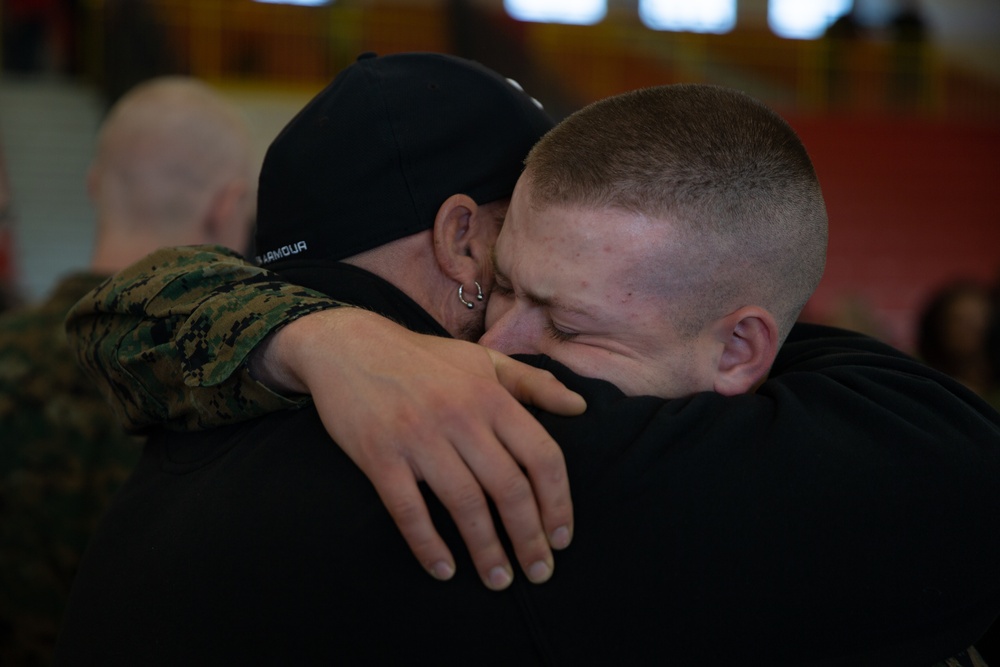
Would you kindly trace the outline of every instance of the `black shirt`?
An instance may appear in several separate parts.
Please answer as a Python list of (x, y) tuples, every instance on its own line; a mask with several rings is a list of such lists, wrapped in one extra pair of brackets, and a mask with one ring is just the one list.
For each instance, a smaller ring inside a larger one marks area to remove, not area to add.
[[(975, 643), (1000, 609), (1000, 483), (1000, 416), (962, 386), (873, 339), (833, 329), (798, 324), (778, 356), (771, 377), (756, 393), (732, 398), (705, 392), (685, 399), (627, 398), (611, 384), (577, 376), (544, 356), (526, 359), (549, 370), (588, 400), (588, 411), (580, 417), (537, 416), (563, 448), (570, 476), (576, 525), (573, 545), (557, 554), (554, 578), (536, 586), (519, 576), (504, 593), (486, 590), (442, 506), (427, 493), (434, 520), (459, 562), (453, 581), (435, 582), (416, 562), (368, 480), (329, 438), (313, 408), (275, 414), (241, 425), (192, 434), (156, 434), (93, 541), (77, 578), (60, 643), (57, 665), (301, 664), (514, 665), (544, 664), (869, 665), (932, 665)], [(305, 271), (292, 279), (429, 332), (444, 334), (428, 315), (391, 285), (357, 268), (339, 266)]]

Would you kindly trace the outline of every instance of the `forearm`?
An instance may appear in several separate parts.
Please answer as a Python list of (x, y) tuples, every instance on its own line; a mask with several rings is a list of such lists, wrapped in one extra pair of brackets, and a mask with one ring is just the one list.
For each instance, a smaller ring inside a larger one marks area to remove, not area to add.
[(158, 424), (181, 430), (200, 429), (250, 418), (303, 403), (305, 399), (289, 400), (250, 376), (246, 361), (257, 345), (281, 326), (301, 316), (340, 305), (322, 294), (284, 283), (272, 274), (219, 247), (203, 246), (160, 250), (114, 276), (75, 305), (67, 320), (67, 334), (80, 363), (96, 382), (130, 431)]

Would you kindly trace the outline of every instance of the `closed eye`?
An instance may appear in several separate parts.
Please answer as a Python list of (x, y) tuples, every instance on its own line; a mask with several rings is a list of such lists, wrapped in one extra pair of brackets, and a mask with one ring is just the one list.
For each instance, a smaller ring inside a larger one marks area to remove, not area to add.
[(510, 285), (499, 281), (495, 281), (493, 287), (492, 294), (507, 297), (513, 296), (514, 292)]
[(578, 335), (577, 333), (569, 332), (560, 329), (550, 320), (548, 320), (545, 325), (546, 334), (555, 340), (562, 342), (566, 342), (574, 339)]

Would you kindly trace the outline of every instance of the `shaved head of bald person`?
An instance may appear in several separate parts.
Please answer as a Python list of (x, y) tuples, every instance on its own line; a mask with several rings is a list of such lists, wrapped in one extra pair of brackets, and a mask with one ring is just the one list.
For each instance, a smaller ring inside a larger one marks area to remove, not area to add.
[(247, 246), (255, 208), (257, 167), (249, 127), (238, 110), (210, 87), (196, 79), (172, 76), (153, 79), (136, 87), (112, 107), (100, 130), (96, 154), (88, 175), (88, 190), (96, 210), (97, 232), (91, 269), (99, 273), (112, 273), (161, 247), (213, 243), (243, 251)]

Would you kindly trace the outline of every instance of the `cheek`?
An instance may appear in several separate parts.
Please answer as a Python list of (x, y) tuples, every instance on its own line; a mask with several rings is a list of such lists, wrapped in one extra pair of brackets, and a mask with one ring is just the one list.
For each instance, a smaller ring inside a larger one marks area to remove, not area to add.
[(595, 346), (569, 343), (558, 343), (552, 342), (542, 346), (540, 352), (547, 355), (568, 367), (575, 372), (583, 376), (610, 381), (617, 386), (621, 386), (622, 378), (630, 375), (631, 371), (628, 360), (607, 350)]
[(512, 306), (512, 298), (493, 291), (487, 303), (485, 318), (485, 325), (487, 329), (497, 322)]

